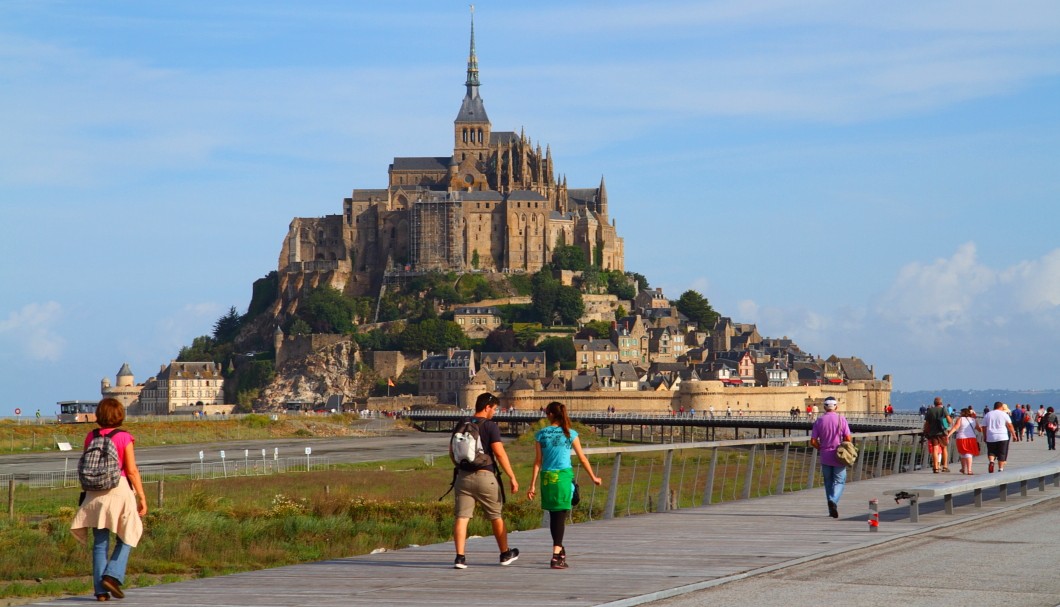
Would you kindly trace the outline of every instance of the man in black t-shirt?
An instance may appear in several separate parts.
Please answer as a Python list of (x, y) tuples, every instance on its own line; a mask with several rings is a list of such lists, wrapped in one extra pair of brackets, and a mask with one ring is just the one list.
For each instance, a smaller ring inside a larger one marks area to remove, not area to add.
[(479, 435), (484, 450), (492, 455), (493, 464), (490, 468), (481, 470), (469, 470), (457, 469), (454, 485), (455, 505), (454, 540), (456, 552), (454, 568), (463, 569), (467, 567), (465, 553), (468, 524), (476, 505), (480, 506), (490, 522), (500, 552), (500, 564), (507, 567), (519, 557), (519, 549), (509, 548), (504, 521), (502, 517), (503, 495), (498, 467), (509, 477), (512, 495), (518, 491), (518, 484), (502, 442), (499, 428), (492, 418), (499, 405), (499, 398), (488, 392), (479, 396), (476, 402), (475, 420), (479, 425)]
[(948, 472), (948, 441), (946, 437), (947, 431), (952, 421), (943, 405), (941, 397), (935, 397), (934, 406), (926, 410), (924, 415), (923, 434), (929, 442), (929, 453), (932, 459), (933, 472), (937, 473), (941, 471)]

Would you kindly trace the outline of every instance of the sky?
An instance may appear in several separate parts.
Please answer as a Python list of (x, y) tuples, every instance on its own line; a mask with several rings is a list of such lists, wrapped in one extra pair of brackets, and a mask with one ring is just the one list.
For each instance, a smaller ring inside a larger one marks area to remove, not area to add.
[[(1051, 0), (888, 3), (843, 0), (545, 1), (530, 3), (479, 2), (474, 13), (481, 92), (494, 129), (520, 131), (552, 150), (555, 169), (573, 187), (594, 187), (606, 178), (610, 212), (625, 243), (626, 266), (675, 299), (688, 288), (704, 294), (718, 312), (771, 337), (789, 337), (811, 354), (861, 357), (898, 389), (1058, 389), (1060, 301), (1060, 5)], [(337, 214), (353, 188), (383, 188), (394, 156), (440, 156), (452, 153), (452, 124), (464, 94), (470, 17), (468, 4), (455, 2), (193, 1), (170, 3), (9, 0), (0, 4), (0, 286), (0, 416), (40, 408), (51, 414), (58, 400), (99, 398), (99, 382), (127, 362), (142, 383), (233, 306), (245, 312), (254, 280), (275, 269), (290, 219)]]

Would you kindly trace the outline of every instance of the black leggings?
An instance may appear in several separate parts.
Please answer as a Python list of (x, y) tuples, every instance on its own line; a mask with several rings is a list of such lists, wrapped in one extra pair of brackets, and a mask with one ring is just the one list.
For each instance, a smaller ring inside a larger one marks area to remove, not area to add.
[(564, 536), (566, 519), (569, 511), (550, 511), (550, 530), (554, 546), (562, 546)]

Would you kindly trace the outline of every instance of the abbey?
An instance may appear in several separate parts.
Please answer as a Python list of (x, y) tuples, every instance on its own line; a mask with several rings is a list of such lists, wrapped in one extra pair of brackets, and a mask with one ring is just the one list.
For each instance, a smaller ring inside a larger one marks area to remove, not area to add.
[(388, 272), (463, 271), (535, 272), (550, 262), (555, 247), (575, 245), (583, 250), (587, 261), (603, 269), (624, 270), (623, 242), (608, 215), (608, 197), (603, 177), (596, 188), (569, 188), (565, 177), (556, 177), (550, 148), (535, 144), (522, 132), (494, 131), (479, 92), (480, 84), (472, 19), (465, 95), (453, 125), (453, 149), (451, 155), (424, 157), (397, 157), (389, 167), (387, 188), (354, 190), (343, 202), (342, 215), (293, 219), (280, 254), (278, 267), (285, 289), (303, 288), (324, 283), (356, 295), (373, 293)]

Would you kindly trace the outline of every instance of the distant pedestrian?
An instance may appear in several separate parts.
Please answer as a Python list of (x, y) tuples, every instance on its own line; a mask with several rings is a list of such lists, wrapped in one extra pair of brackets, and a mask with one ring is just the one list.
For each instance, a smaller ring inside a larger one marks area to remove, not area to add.
[(1038, 435), (1040, 436), (1044, 435), (1044, 429), (1042, 425), (1042, 420), (1046, 414), (1046, 410), (1044, 405), (1040, 405), (1036, 413), (1035, 418), (1035, 423), (1036, 421)]
[(982, 424), (984, 429), (984, 434), (987, 445), (987, 452), (989, 461), (988, 472), (994, 473), (996, 460), (999, 472), (1004, 470), (1011, 438), (1015, 433), (1013, 422), (1006, 411), (1007, 407), (1003, 402), (997, 401), (994, 405), (994, 409), (984, 416)]
[(948, 446), (947, 433), (952, 423), (952, 419), (947, 415), (941, 397), (935, 397), (933, 406), (925, 412), (922, 432), (928, 442), (933, 472), (949, 472), (948, 465)]
[[(487, 391), (478, 397), (472, 422), (478, 424), (480, 441), (490, 462), (485, 468), (474, 468), (467, 465), (458, 465), (454, 471), (455, 518), (453, 531), (456, 554), (453, 568), (462, 569), (467, 568), (465, 552), (468, 525), (477, 503), (483, 510), (486, 517), (491, 523), (493, 533), (500, 552), (500, 564), (507, 567), (519, 557), (519, 550), (509, 547), (506, 529), (502, 514), (504, 495), (498, 467), (509, 477), (513, 496), (518, 490), (518, 483), (501, 440), (500, 429), (492, 419), (499, 405), (499, 399)], [(456, 462), (450, 446), (450, 457)]]
[(1024, 412), (1020, 404), (1016, 404), (1014, 409), (1009, 414), (1013, 428), (1015, 429), (1014, 435), (1011, 440), (1018, 442), (1020, 441), (1025, 425)]
[(1034, 414), (1031, 410), (1029, 405), (1024, 405), (1024, 434), (1026, 439), (1033, 442), (1035, 435), (1035, 418)]
[(973, 458), (980, 454), (978, 439), (977, 433), (980, 429), (975, 416), (974, 411), (970, 406), (961, 410), (961, 414), (948, 432), (946, 437), (947, 443), (951, 436), (956, 436), (956, 446), (961, 459), (961, 474), (973, 475), (972, 468)]
[(572, 506), (574, 478), (570, 455), (572, 448), (594, 485), (601, 485), (602, 479), (594, 474), (591, 465), (583, 451), (577, 431), (572, 429), (565, 405), (554, 400), (545, 407), (549, 425), (535, 432), (535, 458), (531, 483), (527, 496), (533, 501), (536, 491), (536, 484), (540, 476), (542, 508), (549, 512), (551, 533), (553, 545), (550, 567), (554, 569), (568, 569), (566, 552), (563, 544), (566, 520)]
[[(83, 499), (70, 527), (75, 538), (83, 544), (87, 543), (89, 528), (93, 533), (92, 556), (92, 568), (95, 598), (99, 601), (124, 598), (122, 587), (125, 582), (127, 565), (131, 550), (138, 544), (143, 532), (142, 517), (146, 515), (148, 507), (135, 457), (132, 433), (119, 429), (125, 418), (125, 409), (121, 402), (113, 398), (104, 398), (96, 408), (96, 422), (100, 428), (89, 433), (83, 444), (86, 450), (97, 433), (109, 437), (117, 452), (121, 478), (114, 488), (98, 491), (85, 491)], [(117, 536), (113, 552), (108, 556), (111, 531)]]
[(727, 406), (726, 411), (726, 417), (732, 417), (732, 410), (731, 406)]
[(838, 505), (844, 489), (847, 471), (846, 464), (835, 455), (841, 443), (852, 441), (850, 428), (845, 418), (836, 412), (838, 404), (834, 397), (827, 397), (824, 401), (825, 414), (815, 421), (811, 433), (811, 445), (819, 451), (829, 516), (838, 518)]
[(1060, 429), (1060, 420), (1050, 405), (1043, 416), (1041, 425), (1044, 429), (1047, 440), (1048, 450), (1056, 450), (1055, 441), (1057, 430)]

